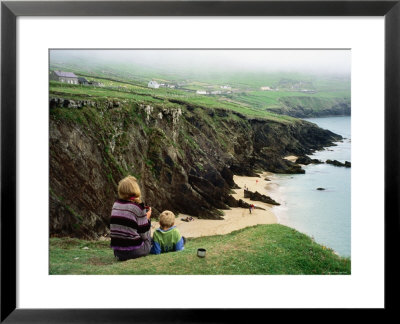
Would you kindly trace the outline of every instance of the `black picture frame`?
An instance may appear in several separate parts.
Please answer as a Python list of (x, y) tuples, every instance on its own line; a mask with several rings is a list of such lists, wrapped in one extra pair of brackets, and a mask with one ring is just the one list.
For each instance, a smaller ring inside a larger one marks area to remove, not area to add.
[(385, 203), (385, 311), (396, 310), (395, 291), (399, 283), (396, 267), (392, 266), (398, 256), (398, 239), (400, 229), (399, 160), (400, 153), (399, 140), (400, 117), (399, 112), (400, 90), (400, 0), (388, 1), (280, 1), (126, 1), (122, 2), (102, 1), (67, 1), (5, 1), (1, 3), (1, 322), (8, 323), (122, 323), (173, 322), (180, 323), (215, 322), (235, 322), (243, 313), (248, 317), (250, 312), (253, 319), (263, 315), (264, 310), (232, 310), (226, 309), (208, 310), (184, 309), (163, 310), (145, 309), (16, 309), (16, 275), (16, 165), (17, 161), (16, 152), (16, 67), (17, 41), (16, 19), (20, 16), (384, 16), (385, 22)]

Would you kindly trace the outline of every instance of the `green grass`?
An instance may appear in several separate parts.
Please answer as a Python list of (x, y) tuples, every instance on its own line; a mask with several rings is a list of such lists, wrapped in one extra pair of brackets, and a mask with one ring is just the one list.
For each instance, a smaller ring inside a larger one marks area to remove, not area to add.
[[(257, 117), (284, 123), (293, 123), (295, 119), (285, 116), (275, 114), (274, 109), (279, 108), (288, 108), (301, 106), (316, 112), (330, 108), (339, 103), (350, 101), (350, 78), (314, 76), (292, 73), (252, 73), (248, 72), (204, 73), (200, 71), (193, 72), (183, 71), (161, 71), (157, 72), (143, 67), (118, 64), (108, 67), (88, 69), (79, 64), (69, 69), (65, 66), (63, 70), (70, 70), (79, 75), (84, 76), (89, 80), (93, 80), (103, 83), (105, 87), (80, 86), (50, 81), (50, 96), (81, 100), (96, 100), (107, 99), (129, 101), (145, 104), (171, 105), (171, 100), (178, 100), (184, 104), (209, 108), (220, 108), (235, 111), (249, 117)], [(278, 91), (260, 91), (261, 86), (279, 87), (281, 79), (287, 79), (295, 83), (299, 81), (310, 82), (312, 88), (316, 93), (303, 93), (282, 88)], [(184, 80), (183, 89), (173, 89), (167, 88), (151, 89), (147, 87), (147, 82), (152, 79), (161, 82), (173, 83)], [(227, 84), (232, 87), (232, 94), (224, 93), (220, 95), (196, 95), (195, 89), (220, 90), (220, 86)], [(58, 67), (52, 64), (52, 68)]]
[[(216, 275), (220, 274), (229, 275), (274, 274), (351, 274), (351, 262), (349, 258), (341, 258), (332, 251), (316, 243), (309, 237), (283, 225), (273, 224), (275, 225), (260, 225), (240, 230), (224, 235), (197, 238), (188, 240), (184, 251), (157, 255), (152, 255), (124, 262), (116, 261), (109, 246), (109, 241), (87, 241), (69, 238), (50, 238), (50, 274), (99, 274), (103, 275), (130, 274), (163, 274), (186, 275), (192, 274), (205, 275)], [(207, 258), (198, 258), (195, 253), (199, 247), (207, 249)], [(82, 249), (86, 246), (90, 249)]]
[(235, 94), (231, 96), (232, 99), (240, 103), (260, 109), (264, 109), (280, 107), (286, 101), (292, 103), (292, 105), (302, 105), (317, 111), (321, 110), (324, 107), (329, 107), (339, 100), (350, 100), (350, 92), (346, 91), (318, 92), (314, 94), (308, 94), (295, 91), (282, 91), (253, 91)]
[(77, 85), (72, 85), (54, 81), (50, 81), (50, 97), (59, 97), (72, 100), (85, 100), (100, 101), (105, 99), (110, 100), (123, 100), (143, 104), (160, 105), (164, 107), (178, 107), (181, 105), (170, 102), (170, 100), (179, 100), (180, 104), (192, 106), (199, 106), (212, 109), (225, 109), (237, 112), (250, 117), (257, 117), (284, 123), (288, 123), (295, 122), (296, 119), (288, 116), (279, 115), (265, 110), (261, 110), (255, 107), (250, 107), (239, 103), (232, 102), (223, 97), (198, 95), (180, 90), (174, 90), (162, 88), (156, 90), (127, 84), (126, 88), (119, 86), (124, 83), (119, 83), (118, 87), (96, 87)]

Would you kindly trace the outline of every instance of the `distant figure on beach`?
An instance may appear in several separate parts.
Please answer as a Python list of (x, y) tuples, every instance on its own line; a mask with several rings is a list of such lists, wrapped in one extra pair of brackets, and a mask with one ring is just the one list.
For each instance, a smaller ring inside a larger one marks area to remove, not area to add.
[(118, 187), (118, 198), (114, 203), (111, 214), (110, 225), (111, 247), (119, 261), (123, 261), (148, 255), (151, 248), (151, 207), (145, 207), (141, 200), (141, 191), (136, 178), (132, 176), (128, 176), (119, 182)]
[(253, 210), (255, 206), (252, 204), (249, 206), (250, 215), (252, 212), (252, 208)]
[(258, 178), (256, 181), (256, 184), (258, 184)]
[(246, 184), (244, 184), (244, 190), (247, 190)]
[(161, 226), (153, 233), (153, 245), (151, 249), (150, 253), (157, 254), (175, 251), (180, 251), (184, 249), (185, 239), (180, 233), (178, 229), (174, 226), (175, 220), (175, 216), (173, 212), (166, 210), (161, 213), (159, 222)]

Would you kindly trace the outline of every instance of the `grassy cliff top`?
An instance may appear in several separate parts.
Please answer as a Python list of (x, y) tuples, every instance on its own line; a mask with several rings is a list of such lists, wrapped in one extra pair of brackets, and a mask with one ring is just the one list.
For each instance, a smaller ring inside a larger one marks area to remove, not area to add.
[[(50, 238), (50, 274), (98, 274), (102, 275), (131, 274), (150, 274), (157, 275), (164, 274), (187, 275), (191, 274), (210, 275), (222, 274), (227, 275), (266, 274), (351, 274), (351, 262), (349, 258), (342, 258), (338, 256), (331, 250), (314, 242), (311, 238), (291, 228), (277, 224), (271, 225), (260, 225), (229, 233), (231, 234), (188, 239), (184, 251), (157, 255), (151, 255), (141, 258), (124, 262), (116, 261), (108, 241), (89, 241), (67, 238)], [(204, 248), (208, 251), (206, 258), (197, 258), (196, 253), (198, 248)]]
[(121, 81), (113, 81), (97, 78), (88, 78), (91, 80), (102, 82), (105, 87), (98, 87), (87, 85), (73, 85), (54, 81), (50, 81), (50, 97), (61, 98), (75, 100), (89, 100), (93, 101), (110, 100), (121, 100), (153, 105), (171, 105), (171, 102), (177, 102), (182, 106), (187, 105), (192, 106), (196, 106), (213, 109), (225, 109), (237, 112), (251, 118), (262, 118), (284, 123), (291, 123), (297, 120), (292, 117), (275, 114), (265, 109), (258, 109), (240, 102), (217, 96), (207, 96), (201, 95), (191, 92), (166, 88), (153, 89), (130, 83), (125, 83)]

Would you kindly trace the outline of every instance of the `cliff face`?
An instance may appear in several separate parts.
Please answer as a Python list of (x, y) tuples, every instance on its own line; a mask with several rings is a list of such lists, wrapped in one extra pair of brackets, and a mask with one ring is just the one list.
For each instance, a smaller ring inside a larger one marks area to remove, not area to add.
[(118, 181), (130, 173), (138, 178), (145, 203), (152, 206), (154, 216), (166, 209), (179, 213), (185, 213), (203, 218), (221, 218), (221, 212), (217, 209), (226, 209), (234, 203), (229, 195), (230, 189), (234, 186), (233, 174), (251, 175), (258, 169), (284, 173), (303, 172), (298, 166), (281, 158), (287, 154), (305, 154), (328, 145), (341, 137), (303, 121), (285, 122), (250, 119), (230, 111), (190, 106), (175, 101), (168, 105), (156, 105), (125, 102), (98, 101), (94, 102), (69, 102), (59, 99), (52, 99), (50, 105), (50, 235), (66, 235), (87, 238), (95, 238), (108, 232), (110, 210), (116, 195)]

